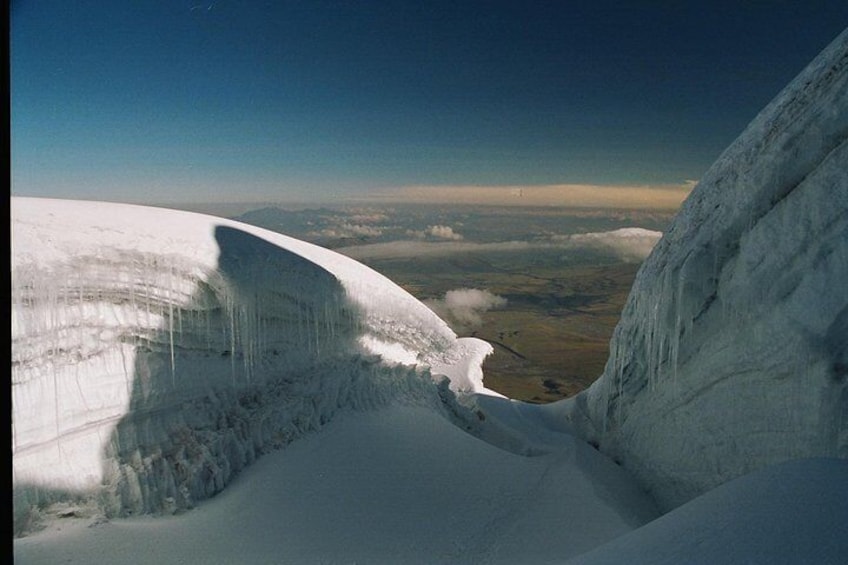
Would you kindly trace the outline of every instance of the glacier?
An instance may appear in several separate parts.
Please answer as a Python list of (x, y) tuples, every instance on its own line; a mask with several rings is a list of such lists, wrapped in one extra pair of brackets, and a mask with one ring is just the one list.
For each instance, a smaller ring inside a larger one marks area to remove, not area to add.
[(839, 36), (764, 109), (704, 175), (638, 273), (611, 344), (610, 356), (600, 380), (561, 408), (578, 433), (629, 469), (667, 511), (736, 477), (785, 460), (809, 457), (848, 457), (848, 249), (848, 29)]
[[(398, 397), (442, 406), (440, 397), (460, 391), (496, 394), (483, 388), (480, 364), (492, 347), (475, 338), (459, 338), (432, 311), (380, 274), (342, 255), (278, 234), (223, 219), (171, 210), (118, 204), (13, 197), (11, 201), (12, 335), (12, 444), (16, 515), (22, 525), (27, 508), (58, 497), (96, 495), (108, 513), (117, 515), (185, 509), (221, 490), (237, 472), (264, 451), (320, 427), (342, 406), (376, 406)], [(444, 377), (446, 386), (431, 386)]]

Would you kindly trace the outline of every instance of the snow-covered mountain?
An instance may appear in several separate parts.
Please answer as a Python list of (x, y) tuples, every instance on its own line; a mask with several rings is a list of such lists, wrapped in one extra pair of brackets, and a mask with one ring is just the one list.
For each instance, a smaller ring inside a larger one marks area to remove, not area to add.
[[(16, 540), (16, 557), (22, 562), (54, 562), (68, 552), (87, 562), (349, 562), (352, 558), (381, 563), (515, 562), (577, 555), (657, 517), (655, 505), (619, 466), (581, 441), (558, 430), (536, 429), (533, 413), (482, 387), (481, 362), (491, 348), (484, 341), (458, 337), (427, 307), (374, 271), (342, 255), (258, 228), (218, 218), (150, 207), (63, 200), (12, 198), (12, 436), (16, 527), (22, 534), (47, 515), (48, 530), (63, 536), (37, 535)], [(137, 535), (148, 536), (148, 522), (103, 522), (115, 516), (160, 515), (154, 526), (156, 547), (138, 553)], [(100, 527), (75, 529), (67, 522), (49, 527), (56, 512)], [(230, 501), (195, 507), (230, 486), (220, 497)], [(227, 499), (236, 478), (257, 470)], [(186, 558), (174, 544), (192, 549)]]
[(448, 377), (451, 389), (484, 392), (480, 364), (491, 346), (474, 338), (458, 338), (434, 313), (389, 280), (361, 264), (333, 252), (262, 229), (207, 216), (162, 209), (92, 202), (12, 198), (12, 436), (17, 508), (27, 508), (27, 498), (39, 500), (54, 493), (99, 491), (107, 506), (118, 514), (186, 507), (222, 489), (233, 474), (263, 451), (322, 425), (341, 406), (377, 405), (401, 394), (433, 402), (432, 378)]
[(848, 458), (848, 152), (848, 31), (844, 32), (758, 115), (703, 177), (660, 242), (641, 267), (611, 344), (611, 354), (602, 378), (570, 404), (571, 418), (582, 434), (635, 473), (666, 508), (671, 508), (735, 477), (783, 460), (815, 456)]
[[(79, 523), (50, 527), (51, 534), (15, 540), (16, 562), (53, 563), (71, 557), (90, 563), (232, 562), (513, 563), (731, 563), (749, 559), (777, 562), (844, 563), (848, 552), (848, 210), (848, 36), (847, 30), (771, 103), (707, 173), (640, 271), (612, 344), (612, 353), (602, 378), (577, 398), (545, 407), (513, 402), (484, 389), (480, 365), (491, 348), (480, 340), (459, 338), (433, 312), (373, 270), (329, 250), (236, 222), (170, 210), (104, 203), (12, 198), (12, 436), (16, 527), (23, 530), (51, 502), (96, 504), (63, 507), (62, 516), (84, 516)], [(98, 515), (169, 514), (154, 520), (101, 522)], [(180, 513), (221, 490), (239, 474), (245, 477), (204, 508)], [(662, 518), (628, 471), (670, 511)]]

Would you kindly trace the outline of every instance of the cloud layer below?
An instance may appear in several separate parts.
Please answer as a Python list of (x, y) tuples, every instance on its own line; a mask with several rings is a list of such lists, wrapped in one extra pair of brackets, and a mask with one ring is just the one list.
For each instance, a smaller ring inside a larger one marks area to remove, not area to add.
[(567, 235), (556, 235), (532, 241), (509, 241), (490, 243), (477, 243), (466, 241), (412, 241), (406, 240), (347, 247), (335, 250), (357, 260), (380, 259), (396, 259), (427, 256), (432, 257), (461, 253), (496, 252), (514, 252), (544, 250), (565, 250), (586, 249), (609, 253), (624, 261), (635, 262), (644, 260), (662, 236), (661, 232), (638, 228), (624, 228), (612, 231)]

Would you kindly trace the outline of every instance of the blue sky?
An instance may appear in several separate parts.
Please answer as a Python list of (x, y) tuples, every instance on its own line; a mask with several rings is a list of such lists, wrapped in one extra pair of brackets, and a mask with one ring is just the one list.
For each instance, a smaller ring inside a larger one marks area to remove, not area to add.
[(10, 19), (12, 194), (131, 201), (331, 200), (378, 189), (406, 186), (592, 184), (676, 184), (699, 177), (758, 111), (848, 24), (848, 2), (587, 2), (213, 1), (12, 1)]

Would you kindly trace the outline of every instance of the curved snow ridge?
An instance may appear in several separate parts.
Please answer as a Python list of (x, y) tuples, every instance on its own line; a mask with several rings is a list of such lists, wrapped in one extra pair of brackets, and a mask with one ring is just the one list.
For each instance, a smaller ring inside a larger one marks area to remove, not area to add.
[[(372, 353), (383, 355), (389, 362), (449, 367), (468, 350), (468, 339), (460, 345), (455, 334), (436, 314), (393, 282), (363, 264), (335, 252), (267, 230), (227, 220), (180, 211), (111, 203), (20, 198), (12, 198), (12, 266), (15, 273), (13, 292), (25, 301), (40, 297), (36, 308), (42, 312), (38, 321), (31, 309), (14, 308), (13, 329), (17, 354), (41, 359), (43, 352), (34, 345), (30, 353), (24, 353), (24, 341), (34, 339), (35, 328), (48, 324), (77, 327), (79, 322), (55, 319), (69, 314), (56, 307), (59, 301), (81, 309), (114, 291), (111, 312), (78, 312), (79, 316), (97, 319), (99, 324), (136, 324), (161, 329), (166, 308), (201, 308), (198, 297), (208, 288), (220, 294), (234, 273), (221, 275), (222, 259), (229, 259), (233, 271), (240, 269), (238, 251), (251, 236), (288, 251), (330, 273), (343, 288), (347, 308), (355, 315), (361, 344)], [(298, 289), (286, 288), (290, 301), (308, 301), (310, 296), (325, 300), (327, 292), (317, 292), (309, 279)], [(474, 347), (486, 350), (484, 341)], [(281, 279), (288, 286), (292, 281)]]
[(396, 398), (438, 404), (438, 394), (427, 375), (450, 377), (452, 389), (485, 392), (480, 365), (490, 347), (480, 340), (458, 338), (433, 312), (389, 280), (365, 266), (329, 250), (262, 229), (204, 215), (157, 208), (97, 202), (12, 198), (12, 361), (13, 449), (16, 497), (62, 491), (79, 492), (106, 487), (108, 501), (115, 513), (187, 507), (223, 487), (233, 473), (263, 450), (318, 427), (344, 406), (365, 407)]
[(428, 308), (387, 278), (359, 262), (327, 249), (271, 231), (241, 223), (199, 214), (158, 208), (100, 202), (21, 198), (12, 198), (14, 230), (12, 246), (14, 262), (19, 266), (77, 260), (80, 256), (105, 254), (110, 249), (123, 248), (142, 255), (157, 256), (172, 254), (189, 257), (196, 267), (208, 273), (217, 270), (220, 248), (215, 231), (228, 227), (267, 241), (318, 265), (333, 275), (347, 291), (347, 299), (360, 308), (361, 322), (368, 332), (380, 341), (400, 343), (416, 355), (423, 353), (425, 364), (438, 351), (450, 349), (456, 337), (452, 330)]
[(739, 475), (786, 459), (815, 456), (848, 457), (848, 400), (845, 368), (848, 364), (848, 286), (848, 150), (848, 31), (844, 32), (769, 104), (705, 174), (658, 245), (641, 267), (611, 344), (611, 354), (602, 377), (584, 395), (569, 403), (572, 419), (581, 431), (638, 476), (668, 509)]

